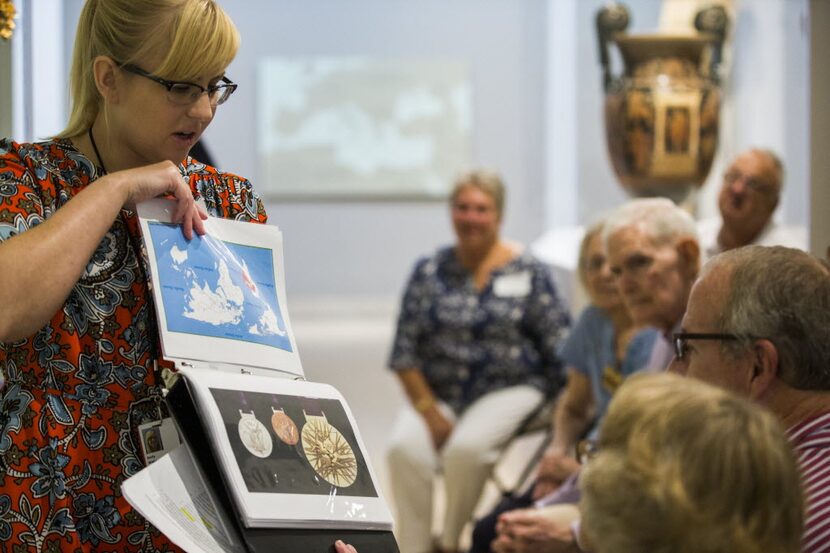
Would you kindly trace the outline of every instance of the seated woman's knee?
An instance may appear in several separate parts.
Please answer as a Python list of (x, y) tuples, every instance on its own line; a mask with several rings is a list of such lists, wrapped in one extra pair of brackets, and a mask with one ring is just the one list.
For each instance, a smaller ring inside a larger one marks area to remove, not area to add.
[(445, 471), (455, 469), (463, 470), (469, 467), (484, 465), (488, 464), (489, 449), (482, 446), (481, 442), (474, 439), (459, 440), (457, 439), (449, 442), (441, 453), (443, 464)]

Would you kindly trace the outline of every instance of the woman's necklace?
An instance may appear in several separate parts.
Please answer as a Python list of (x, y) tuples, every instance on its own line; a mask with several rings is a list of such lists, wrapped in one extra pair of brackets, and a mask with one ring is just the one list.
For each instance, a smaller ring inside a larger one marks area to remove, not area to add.
[(103, 160), (99, 151), (92, 132), (91, 126), (88, 131), (88, 136), (90, 140), (93, 149), (96, 155), (99, 164), (102, 170), (102, 174), (104, 175), (108, 174)]

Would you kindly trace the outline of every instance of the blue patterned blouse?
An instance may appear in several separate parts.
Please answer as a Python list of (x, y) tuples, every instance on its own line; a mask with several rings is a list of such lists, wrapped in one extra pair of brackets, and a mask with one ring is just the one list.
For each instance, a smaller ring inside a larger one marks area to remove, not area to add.
[(414, 368), (421, 370), (436, 396), (450, 405), (458, 413), (487, 393), (510, 386), (529, 384), (549, 394), (556, 393), (563, 381), (562, 364), (556, 352), (568, 328), (570, 315), (558, 296), (548, 268), (529, 254), (523, 254), (492, 273), (490, 282), (480, 292), (475, 288), (472, 275), (457, 260), (452, 247), (439, 250), (434, 256), (417, 261), (403, 299), (389, 366), (396, 371)]

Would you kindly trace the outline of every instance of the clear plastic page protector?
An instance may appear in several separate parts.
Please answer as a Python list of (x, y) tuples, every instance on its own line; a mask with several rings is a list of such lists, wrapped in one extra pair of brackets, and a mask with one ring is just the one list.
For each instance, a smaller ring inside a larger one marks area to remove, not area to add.
[(392, 530), (392, 516), (382, 496), (352, 413), (342, 395), (330, 385), (253, 375), (235, 375), (217, 371), (185, 368), (180, 373), (185, 379), (222, 471), (227, 480), (230, 494), (237, 506), (246, 527), (291, 528), (326, 528)]
[(137, 206), (154, 301), (159, 323), (163, 356), (167, 359), (234, 365), (258, 372), (263, 369), (302, 376), (303, 372), (288, 314), (285, 287), (282, 235), (277, 227), (211, 217), (205, 221), (206, 234), (186, 240), (179, 225), (170, 223), (176, 206), (172, 200), (152, 199)]

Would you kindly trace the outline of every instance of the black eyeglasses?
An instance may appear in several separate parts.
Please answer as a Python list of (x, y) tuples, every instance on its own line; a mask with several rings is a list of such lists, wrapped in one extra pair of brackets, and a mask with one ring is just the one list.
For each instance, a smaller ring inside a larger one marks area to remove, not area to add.
[(189, 105), (196, 102), (203, 94), (207, 94), (211, 105), (215, 107), (225, 102), (236, 89), (238, 85), (232, 82), (226, 77), (222, 77), (221, 82), (215, 85), (211, 85), (206, 88), (194, 83), (178, 81), (172, 81), (155, 76), (133, 64), (124, 64), (119, 67), (126, 71), (149, 79), (161, 85), (167, 89), (167, 98), (173, 103), (180, 105)]
[(739, 340), (739, 336), (734, 334), (722, 333), (673, 333), (674, 352), (676, 359), (679, 361), (683, 359), (687, 352), (687, 347), (686, 342), (689, 340), (708, 340), (731, 341)]

